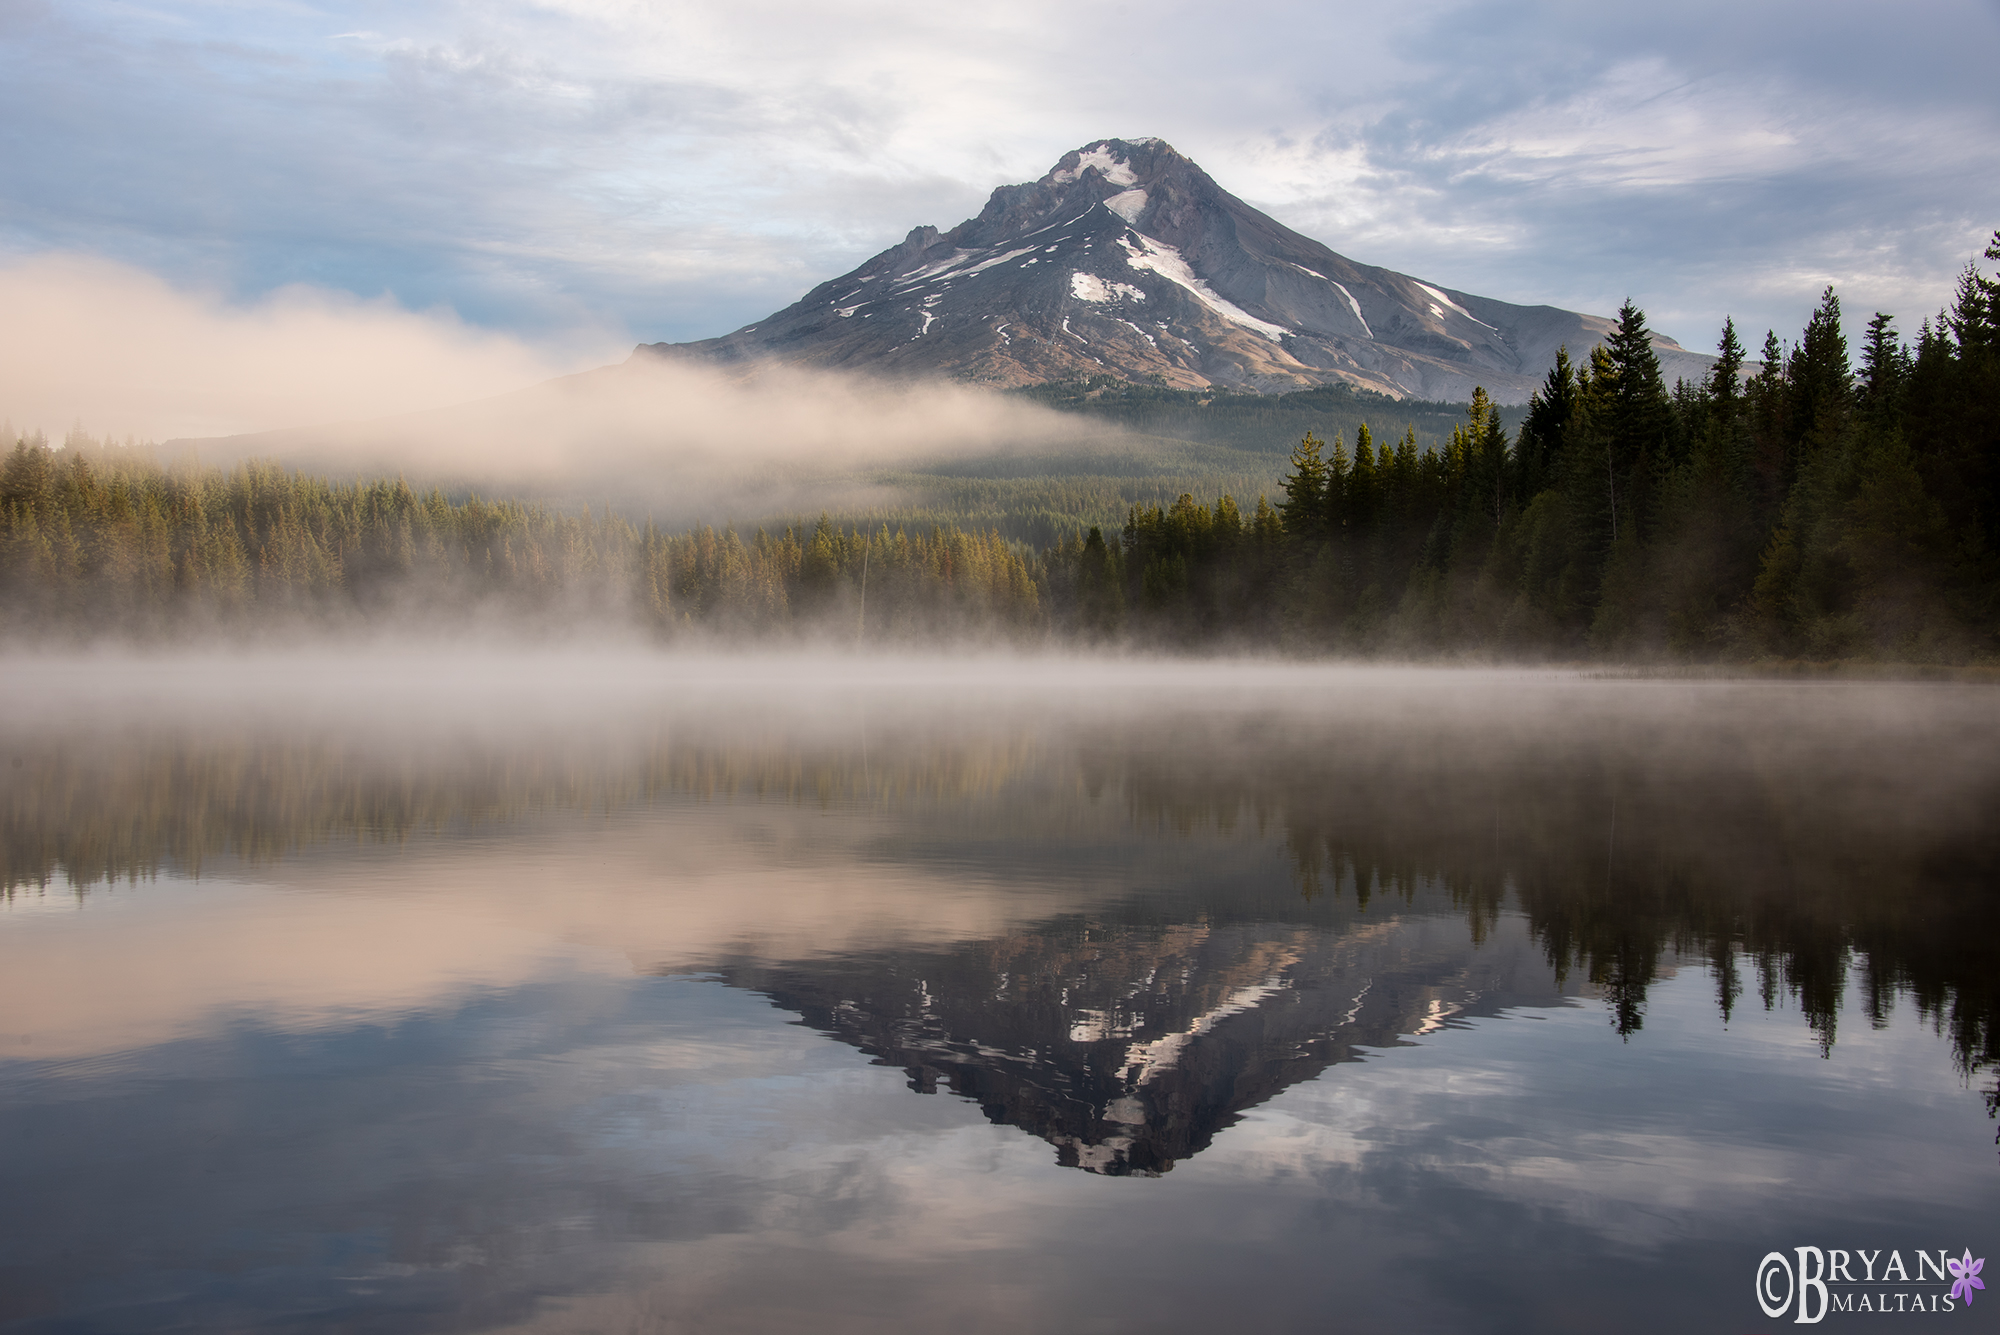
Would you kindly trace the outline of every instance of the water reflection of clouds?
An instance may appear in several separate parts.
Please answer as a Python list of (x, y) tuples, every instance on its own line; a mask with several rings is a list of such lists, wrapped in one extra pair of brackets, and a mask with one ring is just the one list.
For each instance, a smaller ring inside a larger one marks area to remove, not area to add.
[[(23, 770), (63, 782), (3, 790), (13, 871), (104, 842), (169, 867), (205, 833), (252, 831), (247, 859), (210, 856), (199, 884), (171, 877), (0, 906), (0, 1010), (33, 1026), (1, 1037), (0, 1140), (0, 1188), (25, 1206), (0, 1229), (0, 1251), (94, 1296), (61, 1308), (229, 1325), (280, 1309), (394, 1329), (653, 1327), (875, 1329), (946, 1318), (963, 1330), (1307, 1326), (1419, 1329), (1693, 1328), (1740, 1316), (1739, 1268), (1816, 1230), (1970, 1229), (1990, 1211), (1991, 1131), (1957, 1064), (1981, 1054), (1982, 1030), (1932, 1034), (1932, 1017), (1989, 1015), (1984, 902), (1962, 892), (1990, 864), (1991, 721), (1980, 694), (1560, 683), (1536, 675), (1432, 676), (1139, 666), (1131, 693), (1098, 668), (1060, 709), (1032, 712), (1055, 678), (979, 671), (912, 686), (912, 712), (857, 751), (847, 669), (727, 735), (762, 676), (660, 726), (610, 726), (648, 697), (637, 679), (510, 736), (488, 708), (342, 733), (323, 714), (211, 734), (166, 715), (14, 730)], [(1055, 1168), (1050, 1143), (1096, 1135), (1143, 1108), (1167, 1173), (1131, 1182)], [(1352, 690), (1291, 712), (1238, 699), (1155, 719), (1161, 694), (1243, 683)], [(1192, 1035), (1137, 1093), (1094, 1080), (1172, 1034)], [(1733, 941), (1746, 987), (1725, 1029), (1705, 956)], [(1754, 937), (1776, 1010), (1756, 997)], [(1870, 992), (1901, 1007), (1871, 1028)], [(1068, 1095), (1103, 1103), (1065, 1122)]]
[[(1826, 1063), (1794, 1017), (1758, 1013), (1731, 1026), (1747, 1047), (1719, 1052), (1706, 978), (1691, 968), (1658, 989), (1644, 1041), (1620, 1044), (1595, 1005), (1476, 1019), (1282, 1092), (1162, 1180), (1111, 1180), (1055, 1169), (1043, 1142), (989, 1121), (964, 1099), (912, 1096), (899, 1072), (869, 1065), (756, 997), (700, 978), (614, 978), (595, 968), (508, 987), (474, 989), (432, 1009), (299, 1033), (243, 1017), (201, 1038), (163, 1043), (92, 1077), (71, 1072), (65, 1102), (89, 1114), (59, 1119), (17, 1093), (0, 1120), (47, 1151), (40, 1173), (13, 1172), (15, 1199), (93, 1217), (97, 1253), (145, 1255), (165, 1268), (192, 1266), (258, 1232), (248, 1271), (196, 1295), (142, 1275), (105, 1301), (211, 1319), (282, 1295), (327, 1319), (367, 1311), (379, 1328), (613, 1329), (621, 1319), (762, 1330), (829, 1308), (817, 1329), (858, 1330), (946, 1310), (968, 1331), (1111, 1325), (1191, 1330), (1249, 1309), (1283, 1325), (1285, 1304), (1335, 1303), (1357, 1323), (1444, 1330), (1499, 1309), (1517, 1318), (1482, 1329), (1576, 1326), (1535, 1279), (1572, 1266), (1577, 1299), (1637, 1330), (1734, 1310), (1672, 1275), (1676, 1251), (1708, 1238), (1741, 1243), (1859, 1220), (1886, 1227), (1919, 1196), (1927, 1228), (1982, 1217), (1989, 1185), (1964, 1173), (1965, 1141), (1988, 1133), (1927, 1034), (1907, 1015)], [(1812, 1075), (1778, 1108), (1746, 1106), (1775, 1059)], [(1819, 1085), (1875, 1074), (1838, 1114), (1824, 1111)], [(32, 1260), (65, 1226), (43, 1213), (54, 1233), (11, 1239)], [(222, 1130), (227, 1142), (186, 1144), (187, 1127)]]
[[(481, 989), (513, 986), (550, 971), (627, 972), (624, 960), (431, 898), (381, 899), (360, 911), (334, 897), (305, 894), (275, 896), (267, 885), (206, 882), (197, 886), (171, 879), (94, 897), (68, 915), (39, 913), (0, 932), (0, 1002), (9, 1018), (4, 1055), (45, 1060), (114, 1053), (204, 1036), (248, 1019), (275, 1032), (302, 1033), (397, 1017), (441, 1006)], [(103, 917), (117, 917), (117, 930), (103, 930)]]
[[(1354, 1324), (1416, 1329), (1688, 1328), (1734, 1315), (1729, 1296), (1675, 1268), (1721, 1251), (1746, 1266), (1766, 1237), (1845, 1227), (1896, 1227), (1908, 1188), (1936, 1189), (1923, 1225), (1978, 1220), (1989, 1191), (1943, 1165), (1980, 1124), (1959, 1099), (1922, 1097), (1910, 1122), (1887, 1092), (1836, 1140), (1817, 1143), (1734, 1119), (1724, 1097), (1671, 1131), (1651, 1124), (1620, 1131), (1598, 1060), (1607, 1037), (1599, 1013), (1578, 1010), (1491, 1019), (1294, 1087), (1223, 1136), (1210, 1152), (1159, 1181), (1121, 1181), (1047, 1172), (1021, 1145), (971, 1125), (874, 1139), (864, 1129), (888, 1087), (847, 1091), (864, 1125), (843, 1130), (839, 1116), (802, 1124), (782, 1222), (769, 1234), (700, 1242), (700, 1285), (642, 1277), (679, 1272), (690, 1260), (677, 1249), (636, 1251), (634, 1283), (567, 1300), (522, 1329), (570, 1329), (642, 1310), (694, 1322), (765, 1329), (803, 1311), (816, 1291), (842, 1295), (826, 1326), (841, 1331), (943, 1309), (967, 1329), (1076, 1328), (1093, 1319), (1121, 1328), (1198, 1329), (1240, 1311), (1331, 1303)], [(1646, 1061), (1627, 1084), (1664, 1093), (1691, 1076), (1717, 1083), (1738, 1074), (1700, 1064), (1711, 1023), (1696, 974), (1665, 988), (1660, 1019), (1685, 1011), (1691, 1026), (1682, 1060)], [(1834, 1179), (1813, 1164), (1887, 1152), (1900, 1137), (1909, 1149), (1886, 1156), (1881, 1180)], [(993, 1309), (965, 1303), (989, 1285), (1005, 1287), (1008, 1301)], [(1921, 1096), (1948, 1093), (1934, 1052)], [(1755, 1022), (1791, 1034), (1775, 1017)]]
[(1656, 990), (1644, 1038), (1621, 1044), (1594, 1006), (1514, 1014), (1433, 1038), (1286, 1092), (1219, 1141), (1201, 1167), (1253, 1179), (1311, 1175), (1344, 1196), (1386, 1194), (1385, 1181), (1445, 1181), (1567, 1220), (1621, 1251), (1651, 1252), (1729, 1220), (1727, 1227), (1872, 1227), (1878, 1211), (1908, 1209), (1907, 1195), (1945, 1212), (1981, 1212), (1993, 1197), (1988, 1164), (1966, 1172), (1969, 1155), (1992, 1138), (1990, 1127), (1951, 1070), (1944, 1040), (1907, 1016), (1824, 1057), (1794, 1016), (1761, 1012), (1736, 1017), (1726, 1044), (1701, 971), (1689, 970)]
[(794, 959), (854, 949), (941, 944), (996, 935), (1037, 916), (1090, 902), (1071, 882), (1002, 885), (992, 875), (949, 878), (886, 861), (873, 846), (895, 823), (856, 818), (833, 822), (774, 803), (745, 809), (689, 809), (574, 828), (503, 831), (476, 840), (371, 850), (351, 848), (254, 868), (224, 862), (199, 883), (172, 876), (75, 896), (62, 890), (20, 893), (0, 907), (0, 1008), (17, 1020), (0, 1033), (0, 1055), (52, 1056), (114, 1051), (200, 1035), (236, 1015), (300, 1032), (454, 1004), (462, 993), (520, 984), (556, 969), (625, 977), (636, 971), (701, 971), (725, 959)]

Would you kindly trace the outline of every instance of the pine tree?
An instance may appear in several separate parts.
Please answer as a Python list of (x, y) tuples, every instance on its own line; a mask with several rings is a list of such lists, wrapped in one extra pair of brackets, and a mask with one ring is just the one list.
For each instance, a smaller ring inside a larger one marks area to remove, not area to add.
[(1371, 434), (1365, 423), (1359, 427), (1351, 463), (1347, 470), (1344, 521), (1349, 536), (1357, 542), (1365, 542), (1374, 529), (1378, 498), (1377, 461)]
[(1838, 298), (1829, 285), (1807, 325), (1799, 345), (1793, 351), (1786, 371), (1790, 389), (1789, 445), (1810, 453), (1829, 444), (1845, 429), (1853, 400), (1851, 371)]
[(1618, 324), (1606, 346), (1613, 377), (1605, 430), (1611, 487), (1624, 490), (1622, 521), (1638, 535), (1650, 517), (1654, 467), (1663, 454), (1670, 422), (1668, 400), (1650, 330), (1645, 326), (1643, 313), (1628, 299), (1619, 311)]
[(1726, 317), (1718, 348), (1717, 362), (1712, 368), (1707, 382), (1711, 398), (1717, 409), (1725, 414), (1732, 414), (1742, 397), (1741, 372), (1744, 360), (1744, 350), (1736, 331), (1732, 317)]
[[(1982, 354), (2000, 349), (2000, 277), (1988, 278), (1980, 272), (1976, 264), (1969, 263), (1961, 273), (1954, 302), (1944, 321), (1962, 356)], [(2000, 260), (2000, 229), (1983, 253), (1986, 259)]]
[(1885, 423), (1900, 401), (1904, 383), (1910, 371), (1910, 355), (1896, 335), (1893, 317), (1878, 310), (1869, 323), (1862, 355), (1861, 396), (1863, 411), (1878, 425)]
[(1325, 443), (1309, 430), (1292, 452), (1290, 460), (1292, 471), (1282, 481), (1286, 499), (1279, 508), (1286, 534), (1303, 551), (1308, 551), (1324, 540), (1327, 487), (1327, 466), (1322, 456)]
[(1576, 400), (1578, 382), (1565, 345), (1560, 347), (1541, 388), (1530, 395), (1527, 414), (1518, 436), (1515, 454), (1515, 500), (1524, 506), (1553, 481), (1556, 475), (1556, 458), (1562, 447), (1564, 434)]

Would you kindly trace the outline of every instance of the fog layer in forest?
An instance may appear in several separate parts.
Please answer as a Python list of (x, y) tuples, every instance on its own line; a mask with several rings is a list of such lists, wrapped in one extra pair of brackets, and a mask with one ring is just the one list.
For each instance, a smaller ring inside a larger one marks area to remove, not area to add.
[[(336, 482), (267, 463), (161, 465), (142, 451), (20, 440), (0, 472), (0, 614), (15, 631), (74, 638), (167, 639), (421, 624), (640, 635), (664, 641), (801, 639), (935, 646), (953, 640), (1316, 654), (1701, 661), (1869, 659), (1916, 663), (1990, 662), (2000, 645), (2000, 284), (1969, 266), (1950, 307), (1906, 343), (1887, 314), (1874, 317), (1856, 366), (1830, 289), (1793, 346), (1770, 335), (1756, 364), (1728, 324), (1709, 380), (1664, 386), (1642, 313), (1628, 304), (1609, 343), (1557, 363), (1514, 433), (1482, 392), (1446, 443), (1428, 449), (1415, 435), (1300, 440), (1275, 493), (1131, 505), (1121, 526), (1041, 524), (1038, 540), (943, 513), (883, 519), (889, 487), (855, 486), (856, 468), (1122, 445), (1115, 434), (1078, 445), (1078, 418), (949, 386), (889, 386), (755, 370), (732, 382), (672, 365), (617, 367), (460, 412), (313, 436), (354, 460), (401, 457), (520, 482), (597, 477), (623, 504), (582, 512), (410, 485), (402, 476)], [(701, 508), (746, 504), (807, 517), (745, 528), (634, 519), (632, 498), (680, 490)]]

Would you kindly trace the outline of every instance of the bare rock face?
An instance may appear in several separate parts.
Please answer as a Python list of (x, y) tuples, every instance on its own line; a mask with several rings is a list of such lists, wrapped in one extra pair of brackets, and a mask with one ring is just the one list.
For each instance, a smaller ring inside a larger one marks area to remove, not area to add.
[[(692, 343), (641, 345), (640, 353), (720, 361), (761, 360), (898, 375), (940, 375), (1000, 387), (1107, 374), (1179, 388), (1284, 391), (1337, 381), (1399, 397), (1464, 401), (1478, 384), (1501, 402), (1524, 402), (1565, 343), (1578, 361), (1612, 329), (1611, 320), (1542, 306), (1522, 307), (1436, 286), (1350, 260), (1249, 207), (1163, 141), (1111, 139), (1070, 152), (1040, 181), (996, 188), (982, 213), (945, 233), (923, 226), (850, 273), (820, 285), (795, 304), (733, 334)], [(1711, 360), (1656, 337), (1665, 377), (1700, 375)]]

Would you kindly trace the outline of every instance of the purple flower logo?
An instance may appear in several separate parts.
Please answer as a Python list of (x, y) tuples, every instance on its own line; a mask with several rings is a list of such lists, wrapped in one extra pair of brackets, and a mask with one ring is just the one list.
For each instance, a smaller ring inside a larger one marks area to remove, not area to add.
[(1979, 1275), (1984, 1263), (1984, 1258), (1975, 1259), (1971, 1257), (1968, 1247), (1962, 1259), (1947, 1259), (1947, 1267), (1955, 1279), (1949, 1294), (1952, 1299), (1962, 1299), (1969, 1305), (1972, 1300), (1974, 1288), (1983, 1290), (1985, 1286)]

